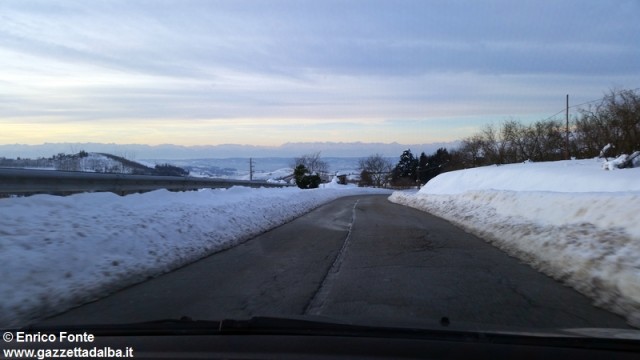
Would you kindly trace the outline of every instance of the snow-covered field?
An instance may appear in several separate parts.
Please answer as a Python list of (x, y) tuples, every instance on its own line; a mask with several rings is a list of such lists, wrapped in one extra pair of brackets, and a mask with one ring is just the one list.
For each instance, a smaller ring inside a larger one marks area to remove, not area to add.
[(0, 319), (0, 328), (25, 325), (37, 319), (60, 312), (79, 304), (93, 300), (124, 287), (171, 270), (241, 242), (293, 219), (329, 201), (344, 196), (385, 191), (337, 185), (333, 183), (316, 190), (301, 190), (296, 188), (254, 189), (241, 187), (187, 192), (171, 192), (162, 190), (122, 197), (111, 193), (86, 193), (63, 197), (47, 195), (0, 199)]
[(591, 159), (540, 163), (528, 163), (485, 167), (444, 173), (430, 181), (418, 193), (396, 192), (390, 197), (391, 201), (427, 211), (445, 219), (486, 240), (537, 269), (571, 286), (593, 299), (596, 304), (624, 316), (632, 326), (640, 327), (640, 168), (603, 170), (602, 160)]

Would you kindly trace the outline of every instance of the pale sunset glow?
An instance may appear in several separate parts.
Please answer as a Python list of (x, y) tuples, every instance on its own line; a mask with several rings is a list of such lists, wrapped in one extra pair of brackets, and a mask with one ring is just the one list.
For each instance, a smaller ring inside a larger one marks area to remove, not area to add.
[(637, 88), (640, 83), (640, 4), (636, 1), (326, 1), (65, 1), (8, 0), (0, 2), (0, 145), (78, 142), (197, 145), (238, 144), (276, 146), (289, 142), (394, 142), (410, 144), (453, 141), (469, 135), (487, 123), (498, 123), (511, 118), (527, 121), (541, 120), (563, 108), (566, 93), (574, 103), (589, 101), (614, 88)]

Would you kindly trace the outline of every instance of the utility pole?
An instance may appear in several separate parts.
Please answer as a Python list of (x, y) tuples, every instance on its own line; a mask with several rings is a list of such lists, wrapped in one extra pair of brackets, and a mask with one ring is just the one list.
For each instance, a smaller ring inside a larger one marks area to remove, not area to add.
[(250, 158), (249, 161), (249, 167), (250, 167), (249, 169), (250, 181), (254, 180), (253, 179), (253, 165), (252, 158)]
[(565, 156), (566, 160), (570, 160), (569, 143), (569, 94), (567, 94), (566, 97), (566, 124), (565, 143), (566, 141), (565, 148)]

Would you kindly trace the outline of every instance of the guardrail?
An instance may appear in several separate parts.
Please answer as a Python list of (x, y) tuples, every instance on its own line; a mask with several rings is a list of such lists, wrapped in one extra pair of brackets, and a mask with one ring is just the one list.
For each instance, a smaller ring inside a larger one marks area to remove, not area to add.
[(123, 195), (129, 193), (164, 189), (182, 191), (206, 188), (228, 188), (233, 186), (262, 187), (285, 187), (290, 185), (269, 182), (187, 177), (116, 174), (26, 169), (0, 168), (0, 195), (5, 196), (10, 195), (47, 193), (48, 194), (68, 194), (82, 192), (111, 192)]

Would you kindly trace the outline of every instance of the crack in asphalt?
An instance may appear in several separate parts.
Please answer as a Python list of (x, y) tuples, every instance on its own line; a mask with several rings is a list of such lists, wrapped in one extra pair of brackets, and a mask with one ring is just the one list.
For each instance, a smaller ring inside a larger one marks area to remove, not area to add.
[(338, 274), (341, 266), (345, 257), (346, 251), (349, 245), (356, 218), (356, 210), (359, 200), (356, 200), (353, 206), (352, 211), (351, 221), (349, 225), (348, 231), (343, 243), (334, 260), (317, 289), (305, 308), (303, 314), (308, 315), (308, 314), (319, 315), (331, 289), (329, 285)]

